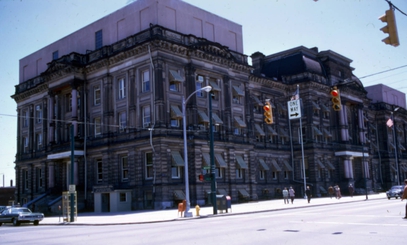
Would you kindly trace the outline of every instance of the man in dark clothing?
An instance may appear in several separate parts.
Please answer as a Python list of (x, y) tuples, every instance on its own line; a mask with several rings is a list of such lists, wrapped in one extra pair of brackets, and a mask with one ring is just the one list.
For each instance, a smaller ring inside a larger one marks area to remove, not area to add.
[[(403, 201), (405, 199), (407, 199), (407, 179), (405, 179), (405, 186), (403, 192), (403, 196), (402, 194), (401, 201)], [(407, 219), (407, 202), (406, 204), (405, 211), (405, 215), (403, 219)]]
[(350, 183), (348, 188), (350, 196), (353, 197), (354, 189), (353, 185), (351, 184)]
[(309, 204), (312, 196), (311, 191), (309, 186), (308, 185), (305, 192), (307, 197), (308, 202)]

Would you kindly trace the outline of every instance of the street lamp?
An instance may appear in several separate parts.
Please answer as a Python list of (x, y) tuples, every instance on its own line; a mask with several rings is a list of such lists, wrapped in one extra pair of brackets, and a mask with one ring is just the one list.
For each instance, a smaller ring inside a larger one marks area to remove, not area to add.
[(399, 170), (398, 158), (397, 149), (396, 138), (395, 127), (394, 116), (393, 112), (396, 112), (399, 108), (400, 107), (396, 107), (391, 113), (392, 120), (393, 126), (392, 124), (393, 132), (394, 147), (395, 153), (395, 157), (397, 173), (397, 184), (400, 185)]
[(184, 151), (184, 156), (185, 168), (184, 166), (185, 172), (185, 184), (186, 204), (187, 206), (184, 215), (184, 217), (192, 217), (192, 213), (189, 212), (190, 208), (190, 203), (189, 186), (188, 161), (187, 142), (186, 121), (186, 103), (191, 97), (193, 95), (198, 92), (204, 90), (205, 92), (209, 92), (213, 89), (212, 88), (211, 86), (206, 86), (195, 91), (191, 94), (185, 99), (185, 96), (183, 96), (182, 106), (183, 126), (183, 131)]

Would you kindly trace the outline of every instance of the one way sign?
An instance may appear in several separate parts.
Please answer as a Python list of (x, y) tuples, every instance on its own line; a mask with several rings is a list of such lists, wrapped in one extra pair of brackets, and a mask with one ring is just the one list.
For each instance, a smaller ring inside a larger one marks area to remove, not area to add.
[(301, 113), (300, 100), (292, 100), (287, 102), (288, 106), (288, 111), (290, 121), (292, 119), (297, 119), (301, 117)]

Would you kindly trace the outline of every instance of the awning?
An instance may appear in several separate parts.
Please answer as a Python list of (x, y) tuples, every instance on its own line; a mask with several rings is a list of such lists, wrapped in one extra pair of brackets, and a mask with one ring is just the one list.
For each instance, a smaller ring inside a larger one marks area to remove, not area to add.
[(183, 76), (182, 78), (181, 76), (177, 71), (171, 70), (170, 71), (170, 78), (172, 82), (183, 82), (184, 80)]
[(174, 105), (171, 105), (171, 118), (174, 118), (179, 119), (183, 118), (183, 115), (181, 111), (178, 106)]
[(214, 120), (215, 124), (223, 124), (223, 122), (216, 113), (212, 113), (212, 119)]
[(237, 161), (237, 163), (240, 169), (248, 169), (248, 167), (246, 163), (243, 158), (239, 155), (236, 155), (235, 157)]
[(319, 188), (321, 193), (326, 194), (327, 192), (321, 185)]
[(288, 110), (287, 106), (283, 106), (283, 104), (281, 103), (277, 103), (277, 105), (280, 110), (287, 111)]
[(171, 152), (173, 160), (172, 165), (172, 166), (177, 167), (183, 167), (185, 166), (184, 161), (182, 157), (178, 151), (173, 151)]
[(272, 135), (278, 135), (276, 131), (270, 126), (267, 126), (268, 132)]
[(254, 100), (254, 104), (256, 104), (260, 106), (263, 106), (264, 105), (263, 102), (261, 102), (259, 98), (256, 96), (252, 96), (253, 100)]
[(327, 129), (323, 129), (323, 131), (326, 137), (332, 137), (332, 135)]
[(391, 164), (390, 165), (391, 169), (395, 172), (397, 173), (397, 169)]
[(221, 195), (228, 195), (227, 191), (224, 189), (217, 189), (217, 193)]
[(234, 118), (236, 123), (240, 126), (238, 127), (246, 127), (246, 124), (245, 123), (240, 117), (236, 116)]
[(330, 108), (326, 106), (323, 104), (321, 104), (322, 109), (326, 112), (330, 112)]
[(198, 110), (198, 114), (200, 118), (201, 122), (209, 123), (209, 118), (204, 111), (200, 110)]
[(331, 170), (335, 170), (335, 168), (329, 161), (325, 161), (325, 163), (328, 169)]
[(258, 134), (262, 136), (265, 136), (265, 132), (263, 130), (260, 126), (259, 124), (255, 124), (255, 127)]
[(398, 146), (400, 150), (405, 151), (406, 150), (404, 146), (400, 143), (399, 142)]
[(313, 130), (316, 135), (322, 135), (322, 133), (316, 126), (312, 126)]
[(239, 196), (245, 198), (249, 198), (250, 196), (248, 192), (244, 189), (238, 189)]
[(281, 172), (282, 170), (276, 161), (274, 159), (270, 162), (272, 163), (272, 167), (275, 172)]
[(407, 167), (403, 165), (400, 165), (400, 169), (404, 172), (407, 172)]
[(227, 164), (226, 163), (222, 157), (221, 154), (217, 153), (215, 153), (215, 160), (216, 160), (215, 162), (217, 166), (218, 167), (223, 168), (227, 168)]
[(320, 107), (316, 102), (312, 101), (313, 109), (321, 110), (320, 109)]
[(286, 171), (293, 171), (292, 167), (290, 165), (287, 161), (288, 160), (283, 160), (284, 168)]
[(269, 168), (266, 164), (263, 159), (259, 159), (260, 167), (262, 170), (268, 171), (269, 169)]
[(317, 166), (321, 169), (325, 169), (325, 167), (320, 160), (317, 159), (316, 162)]
[(285, 130), (281, 128), (279, 128), (279, 132), (280, 136), (285, 137), (287, 137), (288, 139), (289, 136)]
[(244, 92), (245, 91), (243, 91), (237, 86), (233, 86), (233, 88), (235, 92), (238, 96), (244, 96), (245, 95)]
[(210, 166), (210, 154), (205, 152), (202, 153), (203, 157), (204, 162), (203, 160), (203, 166)]
[(212, 87), (212, 90), (217, 91), (221, 91), (220, 87), (218, 86), (217, 82), (211, 81), (209, 82), (211, 87)]
[(186, 198), (185, 193), (181, 190), (174, 190), (173, 194), (174, 200), (185, 200)]

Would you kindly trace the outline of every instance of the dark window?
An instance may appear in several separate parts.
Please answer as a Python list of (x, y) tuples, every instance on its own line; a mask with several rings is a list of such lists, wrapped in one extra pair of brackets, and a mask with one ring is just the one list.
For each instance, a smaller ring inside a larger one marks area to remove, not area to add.
[(95, 49), (98, 49), (102, 47), (103, 45), (103, 39), (102, 30), (100, 30), (96, 32), (95, 35)]
[(52, 56), (53, 60), (55, 60), (59, 58), (59, 54), (58, 51), (54, 51), (56, 52), (53, 52)]

